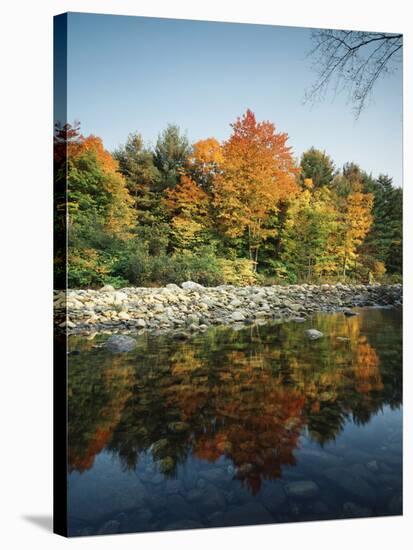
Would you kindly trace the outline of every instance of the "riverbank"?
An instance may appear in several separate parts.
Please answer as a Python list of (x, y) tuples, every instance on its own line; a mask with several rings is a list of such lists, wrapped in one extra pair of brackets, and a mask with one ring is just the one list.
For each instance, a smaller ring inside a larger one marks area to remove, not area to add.
[[(239, 325), (289, 319), (299, 321), (318, 311), (338, 311), (359, 306), (383, 306), (400, 305), (402, 301), (402, 285), (349, 285), (339, 284), (274, 286), (262, 287), (255, 286), (239, 287), (229, 286), (205, 287), (189, 281), (180, 286), (171, 284), (161, 288), (125, 288), (117, 290), (108, 285), (98, 290), (86, 289), (55, 293), (54, 305), (56, 321), (59, 327), (69, 333), (86, 333), (104, 331), (114, 332), (159, 331), (192, 332), (205, 330), (212, 325)], [(67, 318), (65, 313), (67, 304)]]

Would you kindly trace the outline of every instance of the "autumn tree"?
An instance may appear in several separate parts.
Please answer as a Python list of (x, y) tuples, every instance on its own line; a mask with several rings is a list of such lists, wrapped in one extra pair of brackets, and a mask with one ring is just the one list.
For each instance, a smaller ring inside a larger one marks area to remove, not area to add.
[(132, 200), (128, 192), (124, 178), (118, 171), (118, 163), (103, 146), (101, 139), (95, 136), (84, 137), (80, 136), (77, 141), (68, 147), (67, 177), (69, 254), (69, 286), (88, 284), (99, 284), (110, 271), (111, 260), (111, 246), (114, 242), (127, 239), (133, 224)]
[(342, 274), (345, 278), (350, 269), (357, 270), (358, 250), (363, 242), (370, 229), (372, 222), (373, 195), (369, 193), (363, 193), (361, 189), (361, 185), (354, 185), (353, 190), (347, 197), (345, 207), (342, 213), (341, 236), (341, 242), (339, 246), (339, 252)]
[(305, 188), (299, 196), (291, 202), (287, 215), (287, 220), (281, 235), (282, 247), (281, 260), (286, 265), (290, 281), (305, 280), (309, 281), (334, 276), (337, 270), (337, 256), (335, 244), (336, 234), (339, 224), (339, 218), (335, 203), (335, 196), (328, 188), (324, 187), (314, 191), (311, 179), (305, 179)]
[(223, 161), (223, 153), (221, 144), (214, 138), (209, 138), (207, 139), (198, 141), (193, 145), (192, 152), (188, 159), (187, 169), (192, 178), (196, 181), (199, 186), (207, 192), (211, 194), (214, 179), (220, 172)]
[(182, 249), (192, 247), (203, 242), (202, 234), (208, 226), (210, 220), (208, 218), (210, 199), (205, 191), (198, 185), (189, 176), (183, 175), (179, 184), (175, 188), (167, 190), (167, 205), (169, 210), (172, 214), (171, 224), (176, 246)]
[(253, 111), (247, 110), (244, 116), (231, 125), (232, 133), (230, 137), (223, 145), (223, 153), (222, 172), (217, 175), (214, 184), (214, 205), (217, 210), (217, 218), (223, 233), (231, 237), (246, 236), (249, 257), (257, 269), (258, 253), (261, 243), (275, 231), (264, 226), (271, 213), (276, 212), (279, 201), (294, 195), (297, 191), (296, 176), (298, 172), (291, 154), (291, 148), (287, 146), (288, 135), (284, 133), (277, 133), (274, 124), (267, 121), (257, 122)]

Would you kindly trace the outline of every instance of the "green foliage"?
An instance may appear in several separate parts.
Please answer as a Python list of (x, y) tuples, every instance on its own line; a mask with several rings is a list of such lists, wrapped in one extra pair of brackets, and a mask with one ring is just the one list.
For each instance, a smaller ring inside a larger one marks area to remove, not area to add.
[(301, 170), (301, 178), (303, 182), (306, 179), (311, 179), (315, 188), (318, 188), (330, 184), (334, 176), (335, 171), (335, 167), (331, 159), (327, 154), (312, 147), (302, 155), (300, 164)]
[[(302, 282), (365, 281), (402, 281), (402, 190), (393, 186), (391, 178), (384, 176), (374, 179), (354, 163), (346, 163), (342, 170), (336, 172), (333, 162), (325, 153), (312, 148), (304, 153), (301, 160), (300, 187), (296, 183), (296, 167), (292, 165), (290, 172), (275, 177), (266, 146), (267, 132), (260, 134), (261, 154), (255, 168), (245, 160), (245, 150), (254, 149), (254, 140), (245, 140), (242, 132), (230, 151), (212, 138), (198, 142), (192, 148), (177, 126), (171, 125), (160, 135), (154, 151), (145, 146), (141, 136), (136, 133), (129, 135), (125, 144), (111, 155), (104, 148), (100, 139), (93, 136), (82, 138), (77, 127), (60, 129), (55, 144), (57, 182), (64, 212), (64, 183), (68, 192), (68, 216), (55, 216), (57, 230), (64, 233), (66, 220), (68, 236), (68, 287), (95, 287), (110, 284), (117, 288), (130, 285), (157, 286), (191, 280), (206, 285), (292, 284)], [(269, 189), (277, 180), (277, 193), (263, 193), (264, 187), (256, 180), (259, 169), (263, 171), (261, 179)], [(66, 147), (68, 152), (67, 179), (60, 158)], [(253, 231), (260, 233), (259, 246), (251, 247)], [(57, 258), (56, 269), (63, 275), (65, 267)], [(240, 201), (233, 205), (235, 187)], [(227, 179), (225, 173), (233, 170), (233, 177)], [(251, 211), (257, 224), (251, 226)], [(222, 222), (228, 218), (231, 231)]]
[(168, 188), (172, 188), (176, 186), (187, 162), (191, 149), (187, 137), (180, 134), (179, 126), (170, 124), (159, 136), (157, 142), (154, 153), (154, 164), (160, 173), (160, 178), (158, 186), (159, 191)]

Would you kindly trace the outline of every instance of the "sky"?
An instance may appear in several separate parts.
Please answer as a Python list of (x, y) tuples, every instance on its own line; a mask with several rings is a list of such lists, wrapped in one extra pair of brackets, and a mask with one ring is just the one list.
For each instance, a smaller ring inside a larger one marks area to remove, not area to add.
[(295, 157), (299, 158), (304, 151), (313, 146), (329, 153), (337, 168), (351, 160), (376, 177), (382, 173), (390, 175), (397, 186), (402, 185), (402, 69), (378, 81), (368, 106), (356, 121), (347, 94), (331, 95), (313, 106), (304, 103), (304, 95), (317, 78), (308, 54), (312, 46), (310, 29), (302, 28), (105, 15), (70, 13), (68, 21), (68, 121), (79, 120), (83, 135), (95, 134), (101, 137), (106, 148), (111, 151), (124, 143), (131, 132), (139, 132), (148, 145), (155, 145), (158, 134), (170, 123), (177, 124), (191, 141), (213, 137), (224, 141), (231, 133), (231, 124), (249, 108), (255, 113), (257, 120), (269, 120), (274, 123), (278, 132), (286, 132)]

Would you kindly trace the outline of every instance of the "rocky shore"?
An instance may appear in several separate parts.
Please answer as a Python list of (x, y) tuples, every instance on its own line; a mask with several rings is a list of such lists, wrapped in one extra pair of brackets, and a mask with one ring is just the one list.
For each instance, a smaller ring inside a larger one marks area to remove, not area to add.
[(289, 320), (300, 321), (315, 312), (345, 311), (349, 308), (360, 306), (389, 306), (402, 304), (402, 285), (362, 285), (338, 284), (274, 286), (260, 287), (256, 286), (240, 287), (229, 286), (207, 287), (188, 281), (179, 286), (173, 283), (161, 288), (143, 288), (133, 287), (116, 290), (108, 285), (98, 290), (86, 289), (55, 293), (54, 301), (55, 319), (59, 327), (69, 333), (112, 332), (133, 332), (140, 331), (163, 332), (172, 331), (178, 335), (205, 330), (212, 325), (231, 325), (237, 328), (247, 324)]

